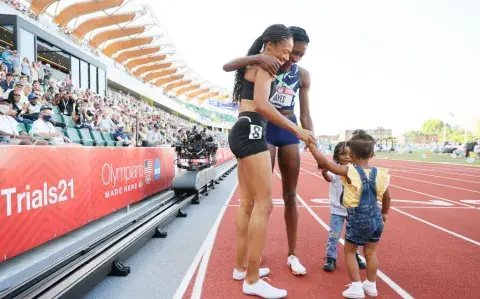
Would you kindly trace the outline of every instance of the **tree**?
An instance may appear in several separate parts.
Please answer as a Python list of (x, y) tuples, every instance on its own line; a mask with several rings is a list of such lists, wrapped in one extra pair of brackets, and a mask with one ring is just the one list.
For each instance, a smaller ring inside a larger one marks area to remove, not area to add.
[[(443, 135), (444, 122), (441, 120), (435, 119), (431, 119), (433, 120), (426, 120), (422, 126), (422, 133), (426, 135), (435, 135), (439, 136)], [(446, 127), (449, 127), (448, 123)]]

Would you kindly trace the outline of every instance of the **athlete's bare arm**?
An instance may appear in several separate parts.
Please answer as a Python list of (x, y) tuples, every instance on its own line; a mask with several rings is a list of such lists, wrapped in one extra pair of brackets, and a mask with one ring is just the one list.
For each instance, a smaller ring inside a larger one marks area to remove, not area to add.
[(315, 144), (309, 144), (308, 146), (311, 153), (317, 162), (318, 166), (322, 169), (326, 169), (335, 174), (347, 177), (348, 173), (348, 167), (331, 162), (319, 151)]
[(281, 64), (281, 62), (275, 57), (270, 55), (260, 54), (256, 55), (246, 56), (245, 57), (237, 58), (223, 65), (223, 70), (227, 72), (235, 71), (241, 68), (254, 65), (257, 65), (267, 72), (274, 78)]
[(309, 95), (310, 85), (311, 81), (309, 72), (305, 69), (299, 67), (300, 81), (301, 82), (299, 94), (300, 108), (300, 120), (302, 127), (313, 132), (314, 132), (313, 127), (313, 123), (310, 115), (309, 102)]

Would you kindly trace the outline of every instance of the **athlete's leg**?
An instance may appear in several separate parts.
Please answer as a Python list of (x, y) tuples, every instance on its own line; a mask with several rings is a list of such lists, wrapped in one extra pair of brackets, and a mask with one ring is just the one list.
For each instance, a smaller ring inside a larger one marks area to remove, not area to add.
[(288, 242), (288, 255), (296, 255), (297, 226), (298, 224), (298, 211), (296, 197), (296, 187), (297, 185), (300, 167), (300, 158), (298, 144), (289, 145), (280, 147), (278, 151), (278, 162), (282, 178), (283, 197), (285, 205), (284, 218), (285, 218)]
[(276, 156), (277, 152), (277, 147), (271, 144), (269, 144), (267, 143), (268, 148), (270, 153), (272, 169), (272, 173), (273, 172), (275, 165)]
[(237, 211), (236, 222), (235, 220), (237, 235), (237, 252), (235, 268), (239, 271), (243, 272), (246, 271), (247, 261), (248, 235), (248, 227), (250, 220), (251, 215), (254, 204), (254, 199), (248, 187), (248, 182), (244, 179), (246, 178), (245, 173), (243, 162), (242, 160), (238, 160), (238, 176), (240, 196), (240, 205)]
[(245, 181), (248, 182), (248, 187), (254, 199), (254, 206), (252, 211), (248, 228), (248, 261), (246, 279), (247, 284), (255, 283), (259, 278), (259, 265), (261, 256), (265, 243), (267, 230), (269, 221), (269, 217), (273, 208), (271, 190), (272, 184), (270, 152), (266, 151), (248, 157), (242, 160), (243, 173), (248, 176)]
[(288, 256), (287, 263), (295, 275), (305, 275), (306, 271), (305, 267), (300, 262), (296, 254), (296, 248), (298, 225), (298, 210), (296, 196), (296, 189), (300, 167), (300, 157), (298, 144), (291, 144), (280, 147), (278, 151), (278, 162), (282, 177), (282, 184), (284, 204), (285, 204), (284, 215), (286, 225), (288, 244)]

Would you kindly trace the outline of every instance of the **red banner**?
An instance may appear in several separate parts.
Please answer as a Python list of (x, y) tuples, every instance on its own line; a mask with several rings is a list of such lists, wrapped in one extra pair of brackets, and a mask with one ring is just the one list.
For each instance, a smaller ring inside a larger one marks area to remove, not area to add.
[[(174, 161), (175, 153), (173, 148), (126, 148), (56, 147), (0, 146), (0, 261), (3, 261), (62, 235), (124, 207), (161, 191), (171, 185), (175, 171)], [(217, 154), (218, 166), (233, 158), (229, 149), (219, 149)]]

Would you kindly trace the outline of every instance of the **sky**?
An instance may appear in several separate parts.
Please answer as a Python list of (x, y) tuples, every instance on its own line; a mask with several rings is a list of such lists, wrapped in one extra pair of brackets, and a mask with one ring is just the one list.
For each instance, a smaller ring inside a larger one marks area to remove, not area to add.
[(310, 108), (316, 134), (338, 134), (341, 130), (361, 128), (367, 129), (381, 126), (393, 129), (394, 135), (410, 129), (419, 129), (426, 119), (439, 118), (455, 125), (470, 128), (472, 115), (480, 115), (480, 17), (480, 1), (412, 0), (385, 1), (381, 0), (361, 1), (355, 0), (333, 1), (318, 0), (274, 1), (177, 0), (172, 1), (145, 0), (152, 6), (162, 25), (183, 59), (199, 76), (232, 91), (234, 74), (221, 70), (224, 63), (236, 57), (243, 56), (256, 38), (271, 24), (282, 23), (288, 26), (294, 25), (304, 28), (310, 37), (310, 43), (306, 54), (299, 64), (310, 72), (312, 83), (310, 91)]

